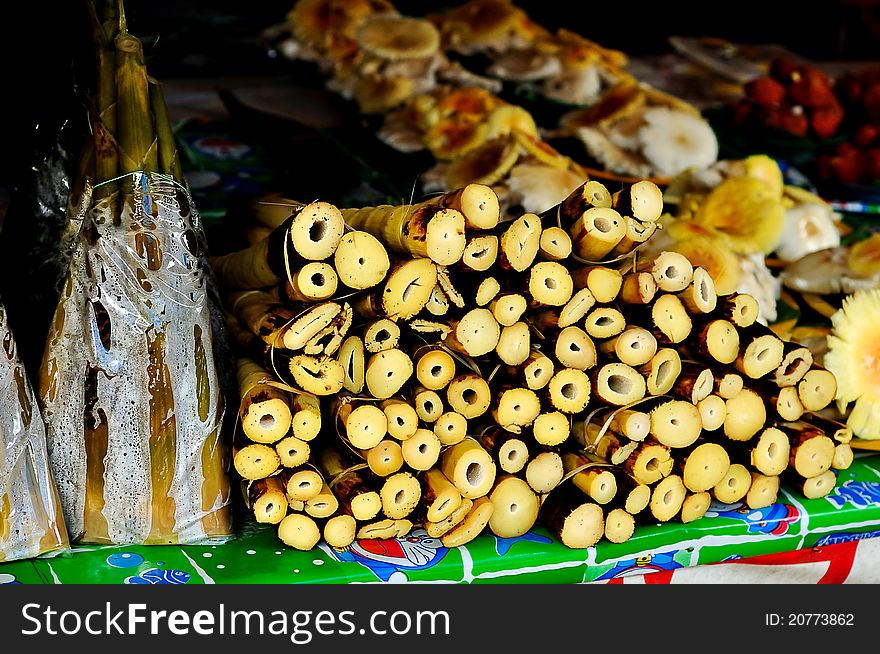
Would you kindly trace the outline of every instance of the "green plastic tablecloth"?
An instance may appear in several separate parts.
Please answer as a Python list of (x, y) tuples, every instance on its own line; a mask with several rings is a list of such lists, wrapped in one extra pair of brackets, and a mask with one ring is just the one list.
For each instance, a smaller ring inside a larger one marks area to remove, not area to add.
[(539, 527), (519, 538), (505, 539), (486, 534), (463, 547), (448, 549), (419, 529), (405, 538), (381, 541), (360, 541), (341, 552), (322, 545), (308, 553), (285, 548), (270, 528), (248, 527), (237, 539), (217, 546), (80, 546), (56, 557), (0, 564), (0, 583), (45, 584), (59, 583), (222, 584), (358, 583), (427, 581), (461, 583), (576, 583), (652, 571), (673, 569), (837, 543), (880, 535), (880, 455), (858, 457), (850, 469), (840, 473), (836, 490), (826, 498), (807, 500), (783, 488), (777, 504), (755, 512), (740, 505), (713, 504), (706, 517), (693, 523), (640, 526), (631, 540), (622, 544), (602, 543), (586, 550), (569, 550)]

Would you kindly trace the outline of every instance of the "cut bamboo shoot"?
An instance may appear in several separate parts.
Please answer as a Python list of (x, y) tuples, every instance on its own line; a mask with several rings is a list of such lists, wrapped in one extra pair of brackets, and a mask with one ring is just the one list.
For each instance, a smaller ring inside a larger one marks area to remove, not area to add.
[(568, 416), (558, 411), (540, 413), (534, 421), (532, 428), (533, 437), (537, 443), (550, 447), (560, 445), (566, 441), (570, 434), (570, 424)]
[(609, 462), (616, 465), (624, 463), (639, 445), (638, 441), (629, 441), (611, 429), (605, 429), (602, 425), (595, 422), (576, 421), (573, 426), (572, 433), (575, 441), (588, 453), (594, 454), (600, 462)]
[(830, 372), (822, 368), (814, 367), (806, 373), (797, 385), (799, 397), (805, 410), (813, 412), (820, 411), (828, 406), (833, 400), (837, 393), (837, 382), (835, 376)]
[(682, 364), (682, 369), (670, 393), (695, 405), (710, 395), (714, 388), (714, 376), (712, 370), (704, 365), (685, 360)]
[(264, 382), (273, 379), (268, 372), (250, 359), (238, 359), (238, 383), (242, 400), (239, 415), (244, 433), (250, 439), (257, 443), (272, 444), (284, 436), (290, 428), (292, 417), (288, 395), (281, 390)]
[(535, 214), (526, 213), (512, 223), (502, 234), (500, 238), (500, 253), (498, 261), (502, 268), (519, 272), (523, 272), (533, 264), (540, 247), (541, 231), (541, 221)]
[(416, 258), (397, 264), (391, 268), (381, 293), (380, 304), (382, 315), (369, 315), (365, 317), (385, 317), (395, 320), (407, 320), (413, 317), (426, 306), (433, 290), (438, 281), (437, 268), (429, 258)]
[(578, 289), (587, 288), (592, 294), (597, 302), (605, 304), (612, 302), (619, 296), (623, 280), (621, 274), (618, 270), (604, 266), (590, 266), (574, 270), (571, 275), (574, 287)]
[(541, 522), (566, 546), (575, 549), (587, 548), (596, 544), (604, 534), (604, 515), (600, 506), (589, 501), (585, 502), (583, 494), (572, 485), (566, 484), (557, 489), (544, 500), (540, 509)]
[(439, 348), (432, 348), (417, 354), (415, 369), (416, 377), (419, 383), (427, 389), (437, 391), (446, 387), (454, 377), (456, 369), (455, 361), (449, 353)]
[(418, 480), (407, 472), (399, 472), (386, 479), (380, 490), (382, 510), (386, 517), (396, 520), (406, 518), (417, 506), (421, 497), (421, 488)]
[(629, 409), (610, 409), (606, 411), (601, 411), (592, 418), (592, 422), (603, 426), (610, 418), (609, 428), (612, 430), (625, 436), (631, 440), (641, 442), (647, 437), (650, 431), (650, 415), (642, 411)]
[(361, 393), (365, 383), (365, 372), (366, 368), (365, 351), (363, 341), (359, 336), (349, 336), (342, 343), (336, 355), (336, 359), (343, 369), (343, 387), (351, 393)]
[(497, 261), (499, 254), (499, 240), (497, 236), (491, 235), (480, 235), (469, 238), (462, 257), (461, 265), (471, 270), (478, 272), (484, 272), (489, 270)]
[(604, 534), (606, 539), (613, 543), (621, 543), (625, 542), (631, 538), (635, 529), (635, 521), (632, 515), (621, 508), (614, 508), (605, 515), (605, 523)]
[(801, 402), (796, 386), (791, 386), (780, 388), (772, 386), (765, 389), (764, 396), (770, 408), (784, 421), (790, 422), (799, 420), (803, 415), (805, 410)]
[(397, 348), (399, 343), (401, 333), (398, 325), (393, 321), (386, 319), (380, 319), (369, 324), (364, 333), (364, 344), (367, 352), (374, 353)]
[(651, 322), (652, 330), (659, 342), (666, 344), (675, 344), (683, 342), (689, 335), (692, 329), (692, 321), (681, 301), (675, 294), (662, 294), (654, 301), (651, 312)]
[(620, 297), (623, 303), (630, 305), (647, 305), (651, 303), (656, 295), (658, 289), (656, 282), (650, 272), (631, 272), (623, 276)]
[(837, 478), (833, 471), (829, 470), (816, 476), (807, 479), (791, 475), (787, 475), (788, 482), (793, 484), (796, 489), (807, 499), (818, 499), (826, 496), (832, 492), (836, 484)]
[[(570, 478), (573, 484), (598, 504), (605, 505), (615, 498), (617, 491), (617, 483), (615, 475), (609, 468), (594, 466), (577, 472)], [(590, 459), (576, 453), (564, 453), (563, 458), (564, 473), (569, 476), (575, 470), (591, 463)]]
[(671, 474), (659, 481), (653, 490), (649, 508), (654, 518), (661, 522), (667, 522), (679, 514), (687, 494), (685, 486), (678, 475)]
[(516, 538), (528, 532), (534, 525), (539, 513), (539, 498), (524, 480), (511, 475), (506, 475), (498, 478), (489, 496), (494, 509), (488, 523), (490, 530), (497, 536), (503, 538)]
[(676, 462), (684, 484), (687, 489), (695, 493), (699, 493), (711, 489), (722, 481), (726, 475), (730, 464), (730, 459), (726, 450), (720, 445), (710, 442), (703, 442), (691, 448), (678, 457)]
[(669, 400), (657, 406), (650, 412), (651, 420), (651, 435), (661, 444), (675, 448), (687, 447), (693, 444), (699, 436), (702, 430), (702, 424), (699, 410), (692, 403), (679, 400)]
[(780, 425), (780, 429), (787, 435), (790, 443), (789, 466), (801, 476), (807, 478), (814, 477), (824, 472), (830, 468), (834, 459), (835, 449), (834, 441), (818, 429), (802, 423), (791, 424)]
[(784, 354), (784, 342), (770, 330), (757, 324), (742, 329), (740, 335), (740, 352), (734, 364), (737, 370), (753, 379), (758, 379), (766, 376), (775, 371), (781, 364)]
[(740, 336), (733, 324), (729, 321), (721, 319), (715, 319), (700, 325), (694, 331), (689, 339), (688, 344), (699, 357), (716, 361), (723, 364), (731, 364), (738, 358), (740, 347)]
[(471, 183), (462, 188), (428, 199), (425, 203), (438, 205), (442, 207), (454, 209), (462, 213), (465, 219), (466, 226), (471, 229), (491, 229), (497, 225), (500, 214), (500, 207), (497, 195), (488, 185)]
[(598, 262), (608, 255), (626, 235), (627, 227), (626, 222), (618, 212), (610, 208), (593, 207), (584, 211), (578, 219), (569, 229), (573, 247), (573, 251), (580, 259), (591, 262)]
[(287, 514), (288, 502), (281, 479), (277, 477), (253, 481), (248, 484), (248, 502), (257, 522), (263, 524), (279, 524)]
[(366, 402), (359, 404), (343, 400), (336, 409), (337, 418), (344, 428), (346, 437), (353, 447), (363, 450), (367, 450), (374, 447), (380, 443), (387, 433), (387, 418), (383, 410), (374, 403)]
[(404, 462), (401, 445), (396, 441), (385, 439), (376, 446), (364, 452), (368, 466), (373, 473), (381, 477), (386, 477), (400, 470)]
[(651, 490), (650, 486), (636, 481), (633, 477), (619, 469), (613, 469), (616, 478), (617, 492), (615, 503), (619, 503), (629, 514), (636, 515), (646, 509), (650, 501), (651, 495)]
[(760, 310), (757, 300), (751, 295), (739, 293), (732, 293), (734, 294), (719, 297), (715, 313), (717, 317), (728, 320), (738, 327), (743, 328), (753, 325), (757, 320)]
[(429, 536), (433, 538), (440, 538), (444, 535), (463, 522), (472, 509), (474, 502), (468, 498), (463, 498), (457, 509), (456, 509), (447, 517), (436, 522), (429, 521), (425, 523), (425, 529)]
[(467, 436), (468, 428), (468, 423), (466, 418), (457, 412), (451, 411), (447, 411), (440, 416), (434, 423), (433, 430), (442, 445), (447, 446), (454, 445), (462, 441)]
[(525, 477), (528, 484), (536, 493), (544, 494), (549, 492), (558, 486), (564, 475), (564, 471), (562, 457), (557, 452), (550, 450), (540, 452), (529, 461), (525, 469)]
[(523, 384), (532, 390), (539, 390), (547, 386), (554, 374), (555, 370), (552, 360), (540, 352), (532, 350), (529, 357), (521, 366), (508, 370), (513, 379)]
[(743, 380), (741, 376), (732, 372), (717, 371), (715, 375), (715, 381), (714, 392), (722, 398), (726, 400), (731, 399), (740, 393), (743, 389)]
[(702, 267), (694, 267), (693, 272), (693, 278), (690, 284), (679, 295), (686, 309), (693, 314), (707, 314), (713, 312), (717, 306), (717, 295), (714, 281), (710, 274)]
[(789, 465), (790, 443), (785, 433), (775, 427), (770, 427), (763, 430), (750, 451), (750, 463), (758, 471), (765, 475), (772, 476), (782, 474)]
[(559, 261), (567, 259), (572, 251), (572, 245), (571, 238), (565, 230), (557, 226), (553, 226), (542, 229), (539, 245), (539, 251), (541, 256), (545, 259), (551, 261)]
[(494, 484), (496, 473), (496, 466), (488, 452), (474, 440), (466, 440), (443, 451), (440, 458), (440, 468), (443, 473), (456, 487), (464, 498), (473, 499), (486, 495)]
[(281, 465), (287, 468), (296, 468), (308, 462), (311, 452), (309, 444), (292, 436), (288, 436), (275, 444), (275, 448), (278, 454)]
[(319, 473), (313, 468), (309, 466), (304, 466), (298, 469), (284, 471), (280, 475), (284, 485), (286, 495), (289, 500), (305, 502), (318, 494), (323, 486), (323, 479)]
[(784, 344), (784, 355), (780, 365), (773, 374), (772, 381), (781, 388), (795, 386), (806, 374), (810, 369), (813, 364), (813, 355), (809, 348), (800, 345), (796, 343), (788, 342)]
[(507, 365), (512, 366), (518, 366), (525, 362), (528, 358), (531, 352), (531, 333), (527, 323), (520, 321), (511, 326), (502, 328), (500, 337), (495, 349), (498, 358)]
[(477, 288), (475, 295), (476, 304), (480, 307), (484, 307), (490, 303), (500, 293), (501, 289), (500, 283), (493, 277), (487, 277), (482, 280)]
[(838, 443), (849, 443), (853, 437), (853, 431), (851, 427), (837, 420), (832, 419), (816, 413), (805, 413), (802, 418), (802, 421), (814, 427), (818, 428)]
[(737, 396), (726, 401), (726, 407), (723, 431), (728, 438), (735, 441), (748, 441), (763, 428), (766, 421), (766, 408), (762, 399), (759, 395), (750, 389), (744, 388)]
[(234, 448), (234, 455), (233, 460), (235, 469), (243, 479), (248, 480), (264, 479), (276, 471), (280, 465), (280, 459), (278, 453), (273, 447), (263, 444), (254, 443)]
[(702, 518), (708, 510), (711, 504), (711, 495), (706, 492), (688, 494), (684, 499), (681, 510), (681, 519), (682, 523), (686, 524)]
[(389, 271), (391, 263), (385, 246), (371, 234), (361, 231), (350, 231), (343, 236), (334, 255), (334, 267), (338, 275), (339, 280), (347, 287), (357, 290), (372, 288), (380, 284)]
[(498, 296), (490, 303), (489, 308), (497, 322), (502, 326), (510, 326), (518, 322), (527, 309), (527, 300), (523, 295), (515, 293), (506, 293)]
[(693, 266), (685, 256), (677, 252), (671, 251), (663, 251), (655, 258), (652, 265), (651, 273), (655, 280), (659, 290), (665, 293), (678, 293), (683, 291), (689, 286), (693, 279)]
[(642, 180), (622, 189), (612, 195), (611, 206), (624, 215), (633, 217), (641, 221), (656, 222), (663, 213), (663, 194), (657, 185), (647, 180)]
[(419, 428), (413, 436), (402, 443), (402, 452), (403, 458), (407, 465), (414, 470), (423, 471), (432, 468), (437, 462), (442, 446), (437, 436), (431, 430)]
[(488, 383), (480, 376), (473, 374), (463, 374), (455, 377), (447, 387), (447, 402), (453, 411), (459, 413), (469, 420), (476, 418), (486, 413), (491, 403), (491, 393)]
[(623, 363), (616, 362), (604, 365), (591, 375), (592, 392), (594, 396), (606, 403), (618, 406), (626, 405), (643, 398), (647, 391), (645, 378), (633, 368)]
[(618, 257), (629, 254), (652, 237), (658, 229), (658, 223), (645, 222), (640, 221), (630, 216), (624, 216), (626, 231), (624, 237), (620, 240), (610, 254), (614, 257)]
[(727, 504), (734, 504), (744, 498), (749, 491), (752, 481), (751, 475), (748, 469), (743, 465), (736, 463), (732, 463), (724, 477), (713, 489), (711, 494), (720, 502)]
[(426, 389), (418, 387), (414, 389), (413, 402), (416, 412), (420, 420), (427, 423), (433, 423), (443, 414), (444, 408), (442, 400), (436, 392)]
[(313, 518), (327, 518), (331, 516), (338, 510), (339, 506), (338, 500), (329, 485), (325, 483), (318, 495), (305, 502), (305, 512)]
[(426, 519), (430, 522), (440, 522), (446, 519), (462, 505), (462, 497), (460, 493), (450, 481), (437, 468), (426, 471), (420, 478), (422, 489), (422, 502), (426, 509)]
[(596, 299), (588, 288), (584, 288), (575, 292), (570, 300), (567, 302), (559, 313), (556, 327), (563, 328), (574, 325), (578, 322), (583, 319), (596, 303)]
[(285, 544), (298, 550), (307, 551), (312, 550), (321, 538), (321, 532), (315, 520), (308, 516), (298, 513), (293, 513), (286, 516), (278, 526), (278, 537)]
[(776, 502), (780, 484), (779, 476), (766, 476), (756, 472), (751, 473), (752, 481), (751, 486), (745, 497), (745, 502), (749, 509), (755, 510), (768, 507)]
[(629, 326), (619, 335), (602, 343), (599, 348), (603, 353), (615, 355), (619, 361), (633, 367), (643, 365), (649, 362), (657, 352), (657, 340), (648, 330), (635, 326)]
[(589, 209), (594, 207), (605, 208), (611, 208), (613, 200), (612, 196), (604, 185), (596, 181), (587, 181), (570, 193), (562, 203), (548, 211), (547, 215), (558, 216), (561, 221), (566, 224), (576, 221)]
[(626, 321), (619, 309), (612, 307), (596, 307), (589, 312), (584, 321), (584, 328), (588, 335), (597, 339), (605, 339), (614, 337), (622, 333), (626, 327)]
[(357, 539), (362, 540), (403, 538), (409, 534), (413, 527), (413, 523), (407, 519), (399, 519), (395, 520), (387, 519), (382, 519), (360, 526), (357, 533)]
[(408, 439), (413, 435), (418, 427), (418, 416), (414, 407), (408, 402), (396, 398), (392, 398), (382, 402), (380, 406), (385, 414), (387, 422), (387, 427), (388, 433), (391, 437), (401, 441)]
[(677, 351), (671, 348), (660, 348), (648, 363), (641, 367), (640, 371), (645, 375), (647, 394), (654, 396), (663, 395), (669, 392), (673, 386), (681, 370), (681, 360)]
[(597, 361), (596, 347), (589, 335), (581, 329), (575, 326), (570, 326), (561, 330), (555, 338), (554, 353), (557, 360), (563, 367), (581, 370), (586, 370), (595, 366)]
[(308, 442), (317, 437), (321, 430), (322, 423), (320, 402), (317, 397), (309, 394), (302, 393), (293, 395), (292, 408), (293, 414), (291, 424), (291, 431), (292, 435), (302, 441)]
[(337, 394), (342, 388), (345, 380), (345, 371), (338, 361), (327, 356), (318, 356), (298, 355), (290, 358), (288, 366), (291, 375), (296, 386), (309, 393), (320, 396)]
[(651, 485), (670, 474), (674, 464), (669, 447), (657, 444), (644, 442), (639, 444), (626, 460), (621, 464), (624, 471), (631, 475), (642, 484)]
[(532, 266), (529, 273), (528, 290), (535, 306), (550, 306), (557, 307), (565, 305), (571, 299), (574, 289), (570, 273), (562, 264), (552, 261), (543, 261)]
[(552, 406), (557, 410), (565, 414), (572, 414), (579, 413), (585, 410), (589, 402), (591, 393), (591, 383), (589, 377), (582, 371), (571, 368), (564, 368), (552, 375), (547, 387), (547, 395)]
[(703, 430), (708, 431), (714, 431), (719, 429), (723, 426), (726, 414), (726, 403), (719, 395), (710, 395), (698, 403), (697, 407), (699, 411)]
[(339, 549), (344, 549), (353, 543), (356, 537), (357, 527), (357, 523), (354, 517), (346, 514), (340, 514), (332, 517), (327, 520), (324, 525), (323, 532), (324, 541), (331, 547)]
[(491, 456), (496, 461), (503, 472), (515, 474), (521, 471), (529, 461), (529, 453), (527, 444), (520, 435), (505, 431), (499, 428), (490, 428), (478, 438), (478, 442)]
[(486, 527), (494, 512), (494, 506), (488, 497), (481, 497), (473, 501), (473, 506), (461, 523), (441, 537), (441, 543), (448, 548), (461, 546), (476, 538)]
[(850, 467), (854, 459), (854, 454), (851, 446), (847, 443), (838, 443), (835, 447), (832, 463), (832, 468), (836, 470), (845, 470)]
[(407, 354), (400, 350), (388, 350), (370, 356), (367, 362), (365, 374), (365, 382), (370, 394), (376, 399), (386, 399), (397, 393), (410, 378), (413, 373), (413, 363)]
[(338, 275), (331, 265), (323, 262), (309, 262), (294, 272), (290, 281), (286, 282), (284, 289), (287, 300), (291, 302), (313, 302), (327, 300), (335, 294), (338, 286)]
[(494, 350), (498, 344), (502, 328), (489, 309), (477, 308), (468, 312), (459, 320), (450, 321), (450, 325), (453, 329), (445, 340), (446, 344), (456, 351), (471, 357), (481, 357)]

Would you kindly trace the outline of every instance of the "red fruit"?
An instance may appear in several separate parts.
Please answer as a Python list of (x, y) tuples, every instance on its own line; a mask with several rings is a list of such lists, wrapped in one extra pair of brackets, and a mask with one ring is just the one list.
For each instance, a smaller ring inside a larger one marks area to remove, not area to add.
[(768, 107), (754, 106), (754, 112), (757, 117), (759, 124), (767, 128), (783, 129), (782, 123), (784, 114), (788, 111), (785, 109), (774, 107)]
[(834, 103), (815, 109), (810, 120), (813, 130), (818, 137), (822, 138), (827, 138), (833, 135), (837, 130), (844, 117), (843, 109), (840, 104), (835, 101)]
[(866, 171), (866, 159), (861, 152), (849, 144), (843, 144), (838, 149), (836, 154), (820, 162), (820, 169), (825, 177), (845, 183), (859, 183)]
[(864, 91), (863, 82), (859, 79), (850, 75), (838, 79), (834, 85), (834, 89), (839, 98), (849, 106), (860, 105)]
[(809, 129), (809, 122), (801, 107), (794, 107), (789, 110), (784, 110), (780, 112), (780, 128), (797, 136), (805, 136)]
[(779, 106), (785, 98), (786, 91), (784, 86), (774, 79), (767, 77), (763, 77), (751, 81), (746, 84), (745, 89), (747, 96), (757, 104), (764, 106)]
[(865, 156), (868, 179), (864, 181), (877, 182), (880, 178), (880, 147), (874, 147), (866, 151)]
[(863, 98), (863, 105), (867, 116), (869, 120), (880, 122), (880, 81), (866, 89)]
[(750, 100), (742, 100), (734, 106), (733, 113), (733, 123), (737, 126), (741, 126), (747, 122), (752, 112), (753, 104)]
[(878, 139), (880, 135), (880, 124), (872, 123), (866, 123), (859, 127), (851, 141), (862, 148), (868, 146)]
[(830, 79), (822, 71), (812, 67), (804, 67), (801, 71), (800, 79), (793, 83), (789, 89), (789, 95), (797, 103), (807, 107), (821, 107), (836, 101), (832, 88)]
[(779, 57), (771, 62), (769, 71), (771, 76), (778, 81), (785, 83), (791, 82), (793, 74), (797, 71), (799, 67), (796, 61), (788, 57)]

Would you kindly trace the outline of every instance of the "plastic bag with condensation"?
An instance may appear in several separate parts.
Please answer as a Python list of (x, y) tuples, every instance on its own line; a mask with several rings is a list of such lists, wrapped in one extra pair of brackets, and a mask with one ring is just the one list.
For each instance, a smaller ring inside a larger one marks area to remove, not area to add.
[(50, 457), (71, 539), (91, 543), (203, 543), (223, 541), (232, 535), (229, 501), (229, 451), (221, 436), (224, 411), (221, 383), (213, 347), (212, 309), (204, 253), (202, 224), (188, 193), (178, 182), (165, 175), (136, 172), (123, 177), (119, 191), (95, 200), (88, 187), (70, 219), (80, 229), (49, 337), (41, 371), (40, 392), (46, 423)]
[(68, 547), (68, 538), (55, 485), (50, 470), (47, 453), (45, 427), (30, 384), (16, 350), (15, 342), (8, 327), (5, 309), (0, 305), (0, 340), (2, 347), (0, 354), (0, 562), (26, 558), (57, 551)]

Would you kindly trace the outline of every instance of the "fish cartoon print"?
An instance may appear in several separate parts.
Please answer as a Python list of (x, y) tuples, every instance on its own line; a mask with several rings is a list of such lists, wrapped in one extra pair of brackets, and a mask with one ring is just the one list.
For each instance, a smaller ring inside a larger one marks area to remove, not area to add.
[(759, 533), (770, 534), (779, 536), (788, 532), (790, 526), (800, 520), (800, 511), (794, 506), (779, 503), (760, 509), (751, 509), (744, 503), (725, 504), (713, 502), (706, 513), (706, 517), (724, 517), (743, 521), (747, 524), (749, 533)]
[[(674, 557), (679, 552), (675, 550), (670, 552), (657, 553), (620, 561), (612, 568), (597, 578), (596, 581), (610, 580), (611, 583), (622, 583), (622, 578), (629, 576), (663, 572), (671, 574), (673, 570), (683, 567), (681, 563), (677, 562)], [(662, 577), (651, 577), (652, 582)]]
[(381, 540), (358, 540), (343, 550), (333, 550), (332, 554), (338, 561), (358, 563), (369, 569), (381, 582), (408, 581), (407, 571), (425, 570), (432, 567), (441, 561), (448, 551), (437, 538), (430, 537), (424, 529), (414, 529), (407, 537)]
[(876, 482), (848, 480), (836, 488), (832, 494), (828, 495), (826, 499), (833, 504), (836, 508), (841, 509), (849, 502), (858, 508), (867, 508), (874, 505), (880, 504), (880, 483)]

